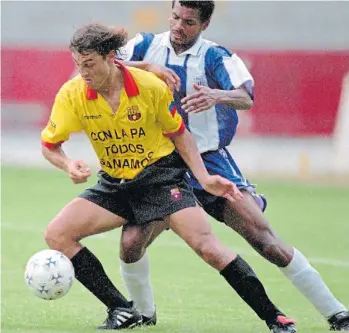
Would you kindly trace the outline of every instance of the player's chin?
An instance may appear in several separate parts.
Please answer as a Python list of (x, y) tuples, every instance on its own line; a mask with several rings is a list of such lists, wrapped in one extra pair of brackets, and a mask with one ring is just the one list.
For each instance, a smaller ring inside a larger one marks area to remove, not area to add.
[(89, 88), (95, 90), (99, 90), (103, 84), (102, 83), (90, 80), (89, 81), (85, 81), (85, 82), (88, 87)]
[(182, 38), (174, 36), (171, 36), (171, 42), (176, 45), (183, 45), (185, 44), (185, 40)]
[(84, 79), (84, 81), (88, 87), (93, 88), (93, 81), (89, 79)]

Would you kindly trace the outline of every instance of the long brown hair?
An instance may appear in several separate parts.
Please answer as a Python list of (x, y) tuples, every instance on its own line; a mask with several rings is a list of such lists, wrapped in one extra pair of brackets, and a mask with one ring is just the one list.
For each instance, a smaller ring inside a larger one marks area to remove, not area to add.
[(122, 28), (111, 27), (98, 23), (91, 23), (78, 29), (71, 38), (69, 48), (71, 51), (75, 51), (81, 54), (95, 52), (105, 57), (108, 54), (112, 51), (117, 52), (118, 49), (126, 44), (128, 35), (126, 30)]

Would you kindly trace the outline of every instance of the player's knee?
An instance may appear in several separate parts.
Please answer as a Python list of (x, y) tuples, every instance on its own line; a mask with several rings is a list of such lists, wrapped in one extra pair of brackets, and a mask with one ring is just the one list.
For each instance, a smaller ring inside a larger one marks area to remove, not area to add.
[(280, 241), (278, 242), (273, 244), (269, 244), (265, 246), (264, 246), (262, 255), (272, 263), (279, 267), (285, 267), (289, 265), (293, 257), (293, 248)]
[(205, 261), (212, 265), (215, 265), (215, 263), (218, 259), (218, 257), (217, 250), (215, 245), (216, 245), (214, 241), (210, 239), (206, 239), (205, 241), (201, 242), (199, 248), (199, 252)]
[(263, 250), (269, 245), (274, 244), (276, 240), (276, 236), (272, 229), (267, 224), (260, 221), (251, 220), (246, 222), (245, 231), (246, 237), (249, 242), (254, 246), (260, 248), (258, 249)]
[(275, 243), (276, 239), (276, 235), (270, 226), (264, 215), (259, 210), (253, 209), (249, 205), (245, 205), (247, 206), (240, 207), (238, 212), (233, 211), (231, 207), (228, 211), (228, 215), (226, 219), (226, 224), (235, 230), (241, 235), (254, 247), (259, 251), (263, 251), (263, 250), (267, 245)]
[(120, 247), (120, 259), (124, 261), (126, 263), (133, 263), (139, 260), (142, 256), (145, 250), (146, 244), (144, 239), (143, 241), (142, 235), (137, 233), (127, 232), (129, 233), (123, 233), (121, 240)]
[(233, 259), (234, 255), (224, 248), (217, 238), (212, 234), (201, 235), (197, 240), (194, 245), (194, 249), (199, 256), (207, 263), (213, 267), (219, 270), (223, 268)]
[(68, 237), (64, 232), (57, 227), (56, 223), (51, 222), (47, 227), (44, 234), (44, 238), (46, 243), (49, 247), (49, 248), (60, 251), (64, 253), (64, 251), (69, 245), (69, 241), (71, 242), (73, 241), (72, 237)]
[(272, 263), (279, 267), (283, 267), (287, 266), (290, 262), (292, 258), (293, 252), (292, 247), (288, 246), (281, 240), (277, 236), (267, 223), (259, 223), (258, 226), (253, 227), (247, 230), (245, 238), (262, 256)]
[(273, 251), (278, 242), (275, 234), (271, 228), (266, 224), (251, 222), (247, 222), (243, 232), (244, 237), (252, 247), (253, 247), (260, 253), (267, 258), (269, 252)]

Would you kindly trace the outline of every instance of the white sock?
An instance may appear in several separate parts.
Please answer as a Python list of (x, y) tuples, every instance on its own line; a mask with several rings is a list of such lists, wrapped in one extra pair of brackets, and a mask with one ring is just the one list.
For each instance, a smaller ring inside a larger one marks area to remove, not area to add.
[(134, 263), (128, 264), (120, 260), (120, 265), (121, 273), (122, 277), (127, 289), (130, 299), (134, 301), (134, 305), (141, 313), (143, 315), (147, 317), (151, 317), (155, 313), (154, 296), (152, 287), (150, 283), (150, 263), (146, 252), (143, 257), (138, 261)]
[(289, 265), (286, 267), (280, 269), (284, 274), (293, 284), (314, 306), (322, 316), (328, 319), (335, 314), (342, 311), (346, 311), (345, 306), (338, 301), (326, 285), (319, 274), (310, 264), (303, 254), (296, 249), (294, 249), (294, 255)]

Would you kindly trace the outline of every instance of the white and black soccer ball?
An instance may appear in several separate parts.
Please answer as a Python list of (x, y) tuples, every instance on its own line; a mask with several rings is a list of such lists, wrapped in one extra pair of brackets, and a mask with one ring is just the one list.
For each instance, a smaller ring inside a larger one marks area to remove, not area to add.
[(25, 282), (33, 294), (40, 298), (47, 300), (55, 300), (67, 294), (71, 287), (75, 278), (74, 269), (70, 260), (61, 252), (54, 250), (47, 249), (36, 253), (29, 260), (26, 266), (25, 273)]

